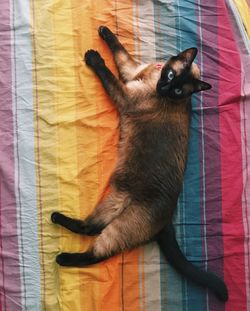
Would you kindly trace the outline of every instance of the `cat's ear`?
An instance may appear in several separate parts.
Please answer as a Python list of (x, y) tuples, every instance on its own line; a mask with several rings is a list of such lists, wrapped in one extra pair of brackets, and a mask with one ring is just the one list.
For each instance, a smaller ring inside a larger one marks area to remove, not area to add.
[(212, 87), (209, 83), (196, 79), (194, 81), (194, 91), (192, 92), (198, 92), (208, 90), (212, 88)]
[(178, 55), (181, 59), (185, 60), (185, 61), (188, 66), (192, 66), (191, 65), (194, 60), (196, 56), (198, 51), (197, 48), (193, 47), (191, 48), (189, 48), (183, 51)]

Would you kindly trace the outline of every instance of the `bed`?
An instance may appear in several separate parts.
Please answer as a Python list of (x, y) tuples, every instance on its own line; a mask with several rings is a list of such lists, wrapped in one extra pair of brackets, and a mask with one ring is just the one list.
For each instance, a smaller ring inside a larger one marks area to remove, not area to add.
[[(0, 4), (0, 262), (0, 311), (7, 311), (58, 311), (85, 311), (190, 310), (195, 311), (250, 310), (250, 188), (249, 170), (250, 154), (250, 21), (249, 0), (223, 0), (121, 0), (2, 0)], [(200, 67), (203, 79), (212, 85), (212, 90), (193, 96), (188, 163), (182, 190), (174, 220), (178, 241), (187, 258), (198, 266), (215, 272), (225, 280), (229, 291), (229, 301), (223, 305), (208, 291), (196, 286), (180, 276), (167, 263), (155, 242), (87, 268), (64, 268), (56, 266), (55, 257), (61, 251), (85, 251), (92, 240), (88, 237), (80, 237), (52, 224), (50, 218), (52, 211), (60, 211), (73, 217), (86, 217), (107, 190), (107, 184), (116, 160), (116, 146), (118, 138), (118, 118), (115, 110), (96, 77), (83, 61), (83, 53), (91, 47), (100, 51), (111, 71), (116, 72), (110, 52), (98, 36), (97, 30), (100, 25), (106, 25), (112, 29), (133, 56), (140, 61), (163, 60), (188, 47), (195, 46), (200, 50), (196, 61)]]

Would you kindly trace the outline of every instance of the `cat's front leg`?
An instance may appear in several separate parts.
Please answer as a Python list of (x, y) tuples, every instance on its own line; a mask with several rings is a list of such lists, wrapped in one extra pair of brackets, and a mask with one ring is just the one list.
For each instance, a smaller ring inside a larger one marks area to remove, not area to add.
[(141, 64), (137, 63), (124, 47), (120, 42), (116, 36), (108, 27), (104, 26), (100, 26), (98, 30), (100, 37), (106, 42), (110, 49), (114, 57), (114, 60), (116, 64), (121, 79), (125, 82), (127, 82), (133, 80), (140, 65)]
[(125, 87), (113, 74), (108, 68), (105, 64), (104, 60), (103, 59), (97, 51), (92, 50), (88, 50), (85, 54), (85, 61), (88, 66), (94, 71), (99, 78), (104, 88), (113, 101), (119, 111), (121, 111), (126, 110), (126, 109), (128, 105), (128, 98), (126, 92)]

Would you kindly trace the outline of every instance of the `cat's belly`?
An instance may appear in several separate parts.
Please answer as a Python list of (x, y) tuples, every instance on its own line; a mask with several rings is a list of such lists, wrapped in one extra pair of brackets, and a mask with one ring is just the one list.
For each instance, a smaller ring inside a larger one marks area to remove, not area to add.
[(156, 157), (153, 160), (148, 154), (141, 157), (139, 161), (136, 159), (131, 158), (121, 166), (119, 166), (112, 176), (112, 184), (120, 191), (129, 193), (134, 200), (141, 201), (150, 201), (155, 200), (176, 201), (179, 195), (182, 185), (184, 170), (183, 166), (180, 167), (178, 161), (173, 157), (165, 158), (164, 160)]
[(119, 151), (119, 158), (117, 167), (112, 177), (111, 181), (118, 190), (127, 192), (131, 195), (133, 199), (143, 201), (163, 199), (168, 200), (177, 200), (182, 184), (186, 161), (188, 136), (188, 131), (184, 126), (179, 123), (169, 122), (149, 122), (138, 122), (131, 127), (131, 130), (123, 133)]

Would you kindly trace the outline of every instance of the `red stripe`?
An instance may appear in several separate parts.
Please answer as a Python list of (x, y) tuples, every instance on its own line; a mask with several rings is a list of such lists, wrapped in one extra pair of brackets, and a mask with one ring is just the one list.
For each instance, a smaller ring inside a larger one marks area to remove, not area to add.
[[(225, 281), (228, 287), (230, 299), (226, 306), (226, 310), (246, 310), (245, 268), (244, 257), (244, 232), (242, 216), (242, 194), (243, 190), (242, 177), (242, 162), (241, 139), (240, 101), (241, 87), (241, 66), (239, 54), (234, 40), (232, 37), (232, 30), (227, 14), (218, 14), (218, 27), (219, 59), (220, 64), (219, 71), (219, 97), (220, 125), (221, 161), (222, 205), (224, 244), (224, 265)], [(222, 0), (218, 2), (218, 7), (227, 13), (225, 4)]]

